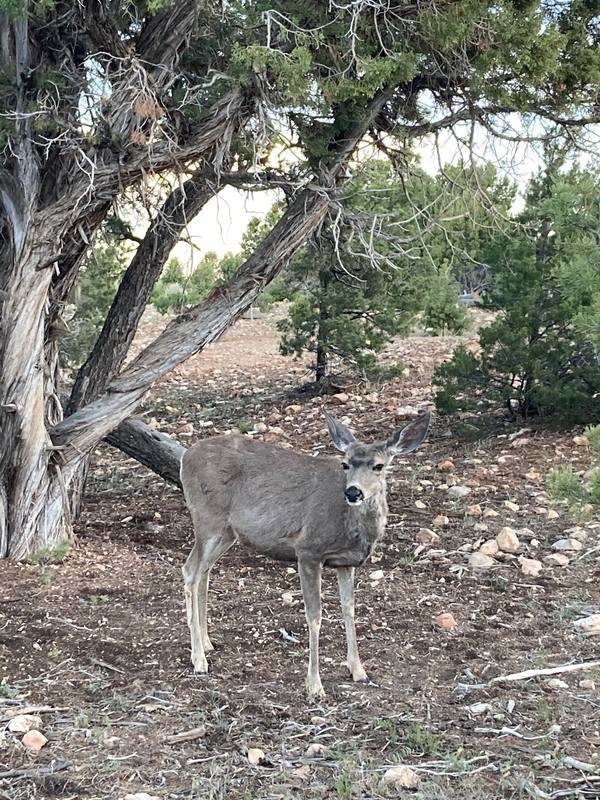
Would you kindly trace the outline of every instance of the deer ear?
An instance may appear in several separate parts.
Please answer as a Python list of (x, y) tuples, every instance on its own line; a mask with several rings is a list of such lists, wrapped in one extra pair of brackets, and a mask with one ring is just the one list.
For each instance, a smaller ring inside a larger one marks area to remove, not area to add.
[(419, 447), (425, 439), (428, 429), (430, 421), (430, 413), (426, 412), (387, 440), (386, 445), (387, 450), (393, 455), (407, 454), (413, 451)]
[(324, 411), (325, 418), (331, 437), (336, 448), (342, 452), (346, 452), (349, 446), (356, 441), (355, 437), (347, 427), (332, 416), (326, 411)]

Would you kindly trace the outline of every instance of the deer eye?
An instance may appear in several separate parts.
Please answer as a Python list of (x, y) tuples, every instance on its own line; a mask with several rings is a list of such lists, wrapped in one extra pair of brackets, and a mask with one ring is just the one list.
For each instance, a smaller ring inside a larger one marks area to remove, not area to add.
[(373, 471), (380, 472), (383, 470), (384, 466), (383, 464), (377, 464), (372, 467)]
[(350, 465), (346, 462), (342, 462), (342, 467), (344, 470), (348, 470), (350, 467)]

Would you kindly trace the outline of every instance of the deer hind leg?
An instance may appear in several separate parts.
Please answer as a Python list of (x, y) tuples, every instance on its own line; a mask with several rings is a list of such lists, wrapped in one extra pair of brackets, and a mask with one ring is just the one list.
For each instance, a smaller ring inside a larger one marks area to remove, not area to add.
[(201, 539), (198, 535), (197, 520), (193, 520), (197, 538), (193, 548), (183, 568), (187, 617), (191, 640), (191, 659), (196, 672), (205, 673), (209, 670), (205, 654), (214, 648), (208, 638), (207, 623), (207, 596), (210, 571), (218, 559), (222, 555), (230, 548), (234, 541), (234, 537), (229, 529), (225, 529), (220, 532)]
[(322, 685), (319, 672), (319, 637), (321, 622), (321, 576), (322, 568), (320, 562), (299, 562), (298, 567), (305, 608), (306, 617), (309, 631), (309, 661), (306, 685), (308, 696), (311, 700), (324, 698), (325, 694)]
[(347, 666), (352, 675), (354, 681), (367, 681), (367, 675), (362, 665), (358, 652), (355, 625), (354, 594), (354, 567), (342, 567), (337, 569), (337, 575), (340, 599), (346, 633), (347, 647)]

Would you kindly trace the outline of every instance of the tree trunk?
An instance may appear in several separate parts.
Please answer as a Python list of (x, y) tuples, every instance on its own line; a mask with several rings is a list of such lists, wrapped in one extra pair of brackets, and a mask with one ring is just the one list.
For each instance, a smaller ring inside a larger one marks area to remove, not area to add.
[(316, 337), (317, 341), (315, 373), (317, 383), (325, 378), (327, 371), (327, 351), (325, 339), (326, 335), (325, 329), (327, 317), (326, 302), (326, 294), (329, 281), (329, 274), (322, 269), (319, 273), (319, 310)]

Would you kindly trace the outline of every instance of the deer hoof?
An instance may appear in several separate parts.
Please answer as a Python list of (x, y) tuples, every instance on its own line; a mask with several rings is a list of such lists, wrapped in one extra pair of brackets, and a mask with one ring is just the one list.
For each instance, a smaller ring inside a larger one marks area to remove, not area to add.
[(205, 652), (211, 652), (215, 649), (212, 643), (208, 638), (205, 642), (204, 640), (203, 647)]
[(307, 680), (306, 684), (306, 688), (308, 699), (311, 701), (321, 700), (325, 698), (325, 692), (320, 681), (312, 683)]

